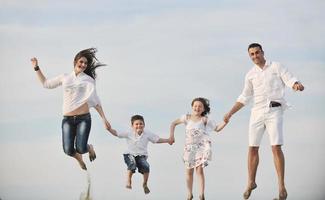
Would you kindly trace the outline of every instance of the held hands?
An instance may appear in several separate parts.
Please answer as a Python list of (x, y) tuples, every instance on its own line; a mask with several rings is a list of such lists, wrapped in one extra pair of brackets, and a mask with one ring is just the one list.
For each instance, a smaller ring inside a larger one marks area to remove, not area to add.
[[(217, 126), (215, 130), (216, 132), (220, 132), (227, 124), (229, 122), (223, 122), (223, 123)], [(228, 119), (228, 121), (229, 121), (229, 120)]]
[(294, 87), (292, 87), (294, 91), (303, 91), (304, 90), (304, 86), (299, 82), (297, 82), (292, 86)]
[(171, 145), (174, 143), (175, 143), (175, 138), (173, 137), (169, 137), (168, 140), (168, 144)]

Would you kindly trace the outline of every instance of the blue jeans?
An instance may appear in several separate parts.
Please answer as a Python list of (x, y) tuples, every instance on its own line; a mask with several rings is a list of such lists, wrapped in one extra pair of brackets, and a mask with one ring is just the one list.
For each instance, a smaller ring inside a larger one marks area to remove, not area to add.
[(91, 127), (91, 119), (90, 112), (86, 114), (79, 115), (73, 116), (64, 116), (62, 122), (62, 140), (63, 148), (65, 153), (70, 156), (74, 156), (77, 151), (79, 154), (83, 154), (88, 152), (88, 140)]
[(142, 174), (145, 173), (149, 173), (150, 169), (149, 163), (147, 161), (147, 156), (143, 155), (134, 156), (130, 154), (123, 154), (124, 160), (127, 166), (127, 169), (131, 171), (133, 173), (135, 173), (136, 169), (137, 168), (138, 168), (138, 172)]

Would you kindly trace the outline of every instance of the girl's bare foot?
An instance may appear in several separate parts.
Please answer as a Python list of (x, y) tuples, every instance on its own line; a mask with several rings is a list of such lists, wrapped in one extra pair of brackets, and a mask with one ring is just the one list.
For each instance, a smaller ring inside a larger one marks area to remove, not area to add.
[(187, 198), (187, 200), (192, 200), (193, 198), (193, 194), (189, 194)]
[(78, 153), (76, 153), (74, 157), (78, 162), (80, 166), (83, 170), (87, 170), (86, 164), (83, 162), (82, 155)]
[(88, 146), (89, 158), (91, 162), (95, 160), (96, 158), (96, 153), (95, 152), (92, 144), (89, 144)]

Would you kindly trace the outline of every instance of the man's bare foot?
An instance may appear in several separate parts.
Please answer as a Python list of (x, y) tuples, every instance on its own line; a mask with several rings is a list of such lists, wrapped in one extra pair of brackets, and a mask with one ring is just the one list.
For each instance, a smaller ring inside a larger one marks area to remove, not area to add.
[(143, 184), (144, 193), (147, 194), (151, 193), (150, 192), (149, 188), (148, 188), (147, 184)]
[(248, 199), (250, 197), (252, 190), (253, 190), (258, 186), (256, 185), (258, 184), (254, 183), (249, 186), (248, 187), (244, 193), (243, 196), (244, 199)]
[(282, 189), (281, 189), (279, 193), (279, 197), (277, 198), (272, 199), (274, 200), (286, 200), (288, 195), (286, 189), (284, 188)]
[(89, 158), (91, 162), (95, 160), (96, 158), (96, 153), (95, 152), (92, 144), (89, 144), (88, 146)]

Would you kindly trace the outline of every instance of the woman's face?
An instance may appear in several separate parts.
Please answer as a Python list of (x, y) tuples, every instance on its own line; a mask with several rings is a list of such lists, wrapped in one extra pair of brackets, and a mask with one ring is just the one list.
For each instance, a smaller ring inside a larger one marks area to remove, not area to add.
[(195, 101), (193, 104), (192, 109), (192, 114), (197, 116), (201, 116), (204, 111), (204, 107), (203, 103), (199, 101)]
[(74, 67), (74, 69), (77, 74), (82, 72), (87, 68), (88, 64), (88, 62), (86, 58), (84, 57), (82, 57), (78, 59)]

